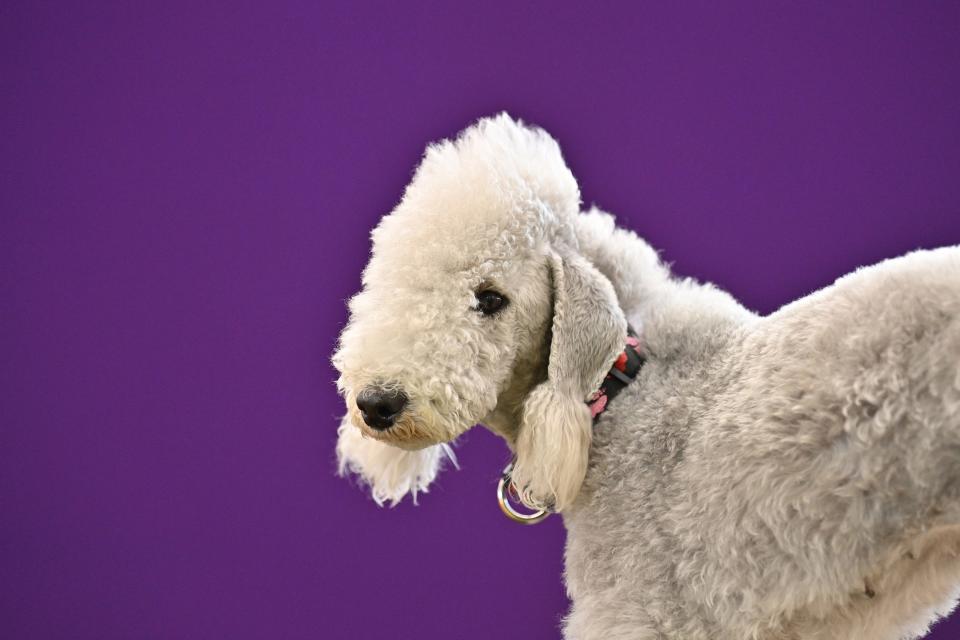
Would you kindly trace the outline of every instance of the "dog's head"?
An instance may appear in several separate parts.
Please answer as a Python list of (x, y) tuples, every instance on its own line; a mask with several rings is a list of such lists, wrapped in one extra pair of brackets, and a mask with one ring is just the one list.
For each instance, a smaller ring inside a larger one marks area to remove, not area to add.
[(592, 418), (584, 400), (599, 384), (623, 343), (626, 323), (610, 282), (579, 254), (574, 222), (579, 210), (579, 190), (554, 140), (541, 130), (528, 128), (504, 115), (480, 121), (456, 139), (430, 146), (400, 204), (374, 229), (372, 257), (363, 274), (363, 290), (350, 301), (350, 319), (333, 360), (341, 374), (338, 384), (348, 406), (337, 447), (342, 469), (358, 472), (371, 486), (375, 499), (397, 501), (406, 493), (425, 489), (438, 470), (443, 445), (479, 422), (495, 422), (517, 451), (514, 479), (526, 503), (563, 509), (576, 496), (586, 468)]

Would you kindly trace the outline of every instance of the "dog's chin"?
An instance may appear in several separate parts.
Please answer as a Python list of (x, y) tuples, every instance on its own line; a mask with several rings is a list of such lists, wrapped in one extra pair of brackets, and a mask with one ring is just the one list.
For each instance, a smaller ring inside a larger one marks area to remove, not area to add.
[(454, 438), (445, 429), (441, 428), (438, 420), (409, 412), (405, 412), (391, 427), (383, 430), (374, 429), (365, 423), (361, 414), (355, 407), (350, 410), (351, 423), (358, 428), (364, 436), (405, 450), (412, 451), (420, 450), (430, 446), (450, 441)]

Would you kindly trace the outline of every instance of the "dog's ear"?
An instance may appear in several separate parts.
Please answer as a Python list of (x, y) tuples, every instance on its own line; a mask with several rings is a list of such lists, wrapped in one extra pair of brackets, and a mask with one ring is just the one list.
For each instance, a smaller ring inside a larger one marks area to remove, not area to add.
[(592, 418), (586, 400), (597, 389), (623, 346), (626, 335), (626, 321), (611, 283), (585, 259), (568, 251), (561, 253), (552, 250), (547, 257), (553, 285), (553, 311), (547, 380), (534, 388), (525, 400), (522, 422), (517, 441), (513, 479), (522, 499), (528, 506), (561, 510), (573, 501), (580, 489), (586, 470), (592, 431)]
[(365, 437), (350, 421), (345, 415), (338, 430), (337, 454), (339, 475), (344, 476), (351, 472), (358, 475), (365, 484), (369, 485), (374, 501), (381, 506), (387, 501), (393, 507), (409, 492), (415, 504), (419, 492), (426, 493), (429, 485), (435, 478), (442, 465), (444, 458), (448, 458), (456, 466), (456, 459), (449, 445), (445, 444), (432, 445), (418, 450), (405, 450)]

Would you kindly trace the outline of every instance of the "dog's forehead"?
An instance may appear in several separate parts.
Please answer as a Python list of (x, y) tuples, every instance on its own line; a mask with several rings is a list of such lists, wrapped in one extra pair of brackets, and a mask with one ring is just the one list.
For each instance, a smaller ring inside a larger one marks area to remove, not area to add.
[(456, 295), (465, 291), (472, 291), (483, 284), (508, 282), (524, 271), (524, 266), (532, 262), (541, 262), (537, 258), (541, 253), (531, 249), (514, 250), (509, 252), (491, 251), (463, 252), (461, 247), (445, 247), (441, 249), (431, 248), (413, 249), (401, 257), (402, 261), (393, 260), (391, 256), (378, 253), (374, 255), (364, 272), (363, 283), (365, 288), (416, 291), (434, 291)]
[(548, 235), (543, 224), (533, 224), (518, 217), (498, 223), (483, 215), (457, 221), (442, 213), (410, 212), (405, 215), (398, 211), (385, 218), (373, 234), (373, 253), (364, 275), (364, 284), (368, 286), (389, 283), (394, 286), (412, 282), (424, 286), (468, 284), (477, 279), (504, 277), (541, 253)]
[(481, 121), (455, 139), (430, 146), (397, 208), (383, 218), (372, 234), (373, 252), (363, 277), (365, 289), (410, 289), (451, 291), (454, 296), (487, 280), (503, 279), (543, 251), (546, 245), (575, 244), (574, 219), (579, 210), (579, 190), (554, 141), (543, 131), (527, 127), (503, 115)]
[(527, 127), (503, 114), (480, 122), (464, 131), (456, 140), (442, 142), (430, 146), (397, 207), (383, 219), (373, 233), (374, 248), (373, 259), (394, 265), (414, 260), (427, 270), (463, 268), (466, 263), (509, 258), (555, 238), (571, 239), (573, 220), (579, 210), (579, 187), (564, 162), (557, 143), (541, 130)]

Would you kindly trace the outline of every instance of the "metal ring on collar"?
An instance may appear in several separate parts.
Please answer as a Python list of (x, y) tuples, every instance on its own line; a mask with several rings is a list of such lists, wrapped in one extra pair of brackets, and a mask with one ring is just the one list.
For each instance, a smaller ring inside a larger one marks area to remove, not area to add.
[(506, 495), (511, 478), (509, 472), (512, 465), (505, 470), (500, 479), (497, 488), (497, 497), (499, 506), (502, 512), (510, 519), (518, 523), (530, 525), (539, 523), (547, 517), (551, 513), (547, 510), (538, 510), (531, 513), (524, 513), (515, 509)]

